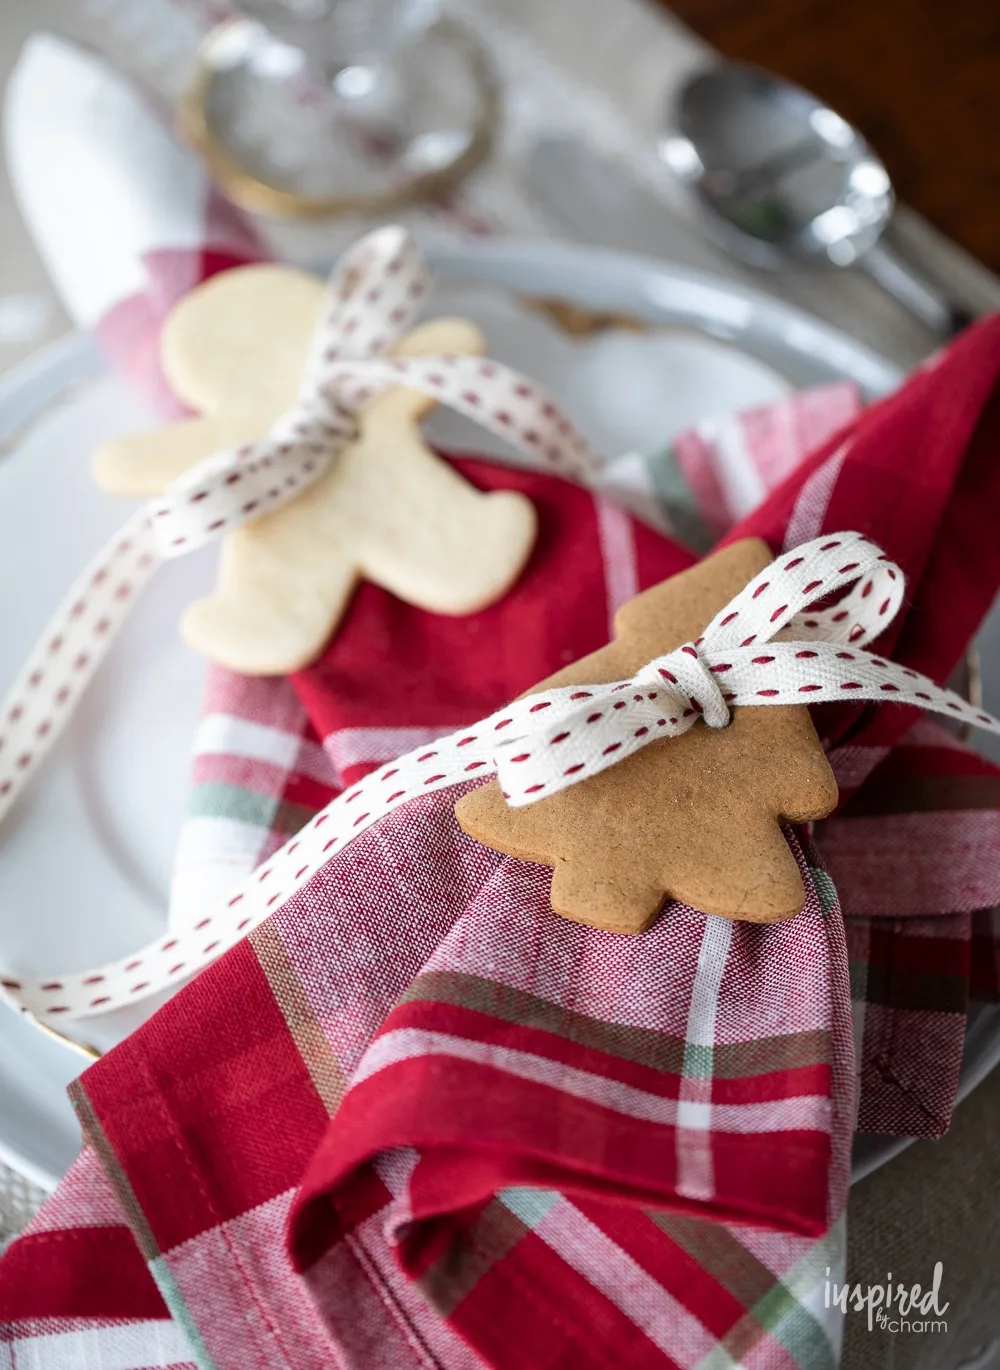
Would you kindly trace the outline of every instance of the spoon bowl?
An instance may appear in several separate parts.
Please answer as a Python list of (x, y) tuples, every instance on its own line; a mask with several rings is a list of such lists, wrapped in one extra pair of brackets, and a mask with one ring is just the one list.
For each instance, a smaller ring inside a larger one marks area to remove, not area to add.
[(678, 92), (669, 128), (660, 141), (661, 158), (692, 197), (703, 223), (726, 250), (754, 266), (775, 269), (791, 261), (813, 262), (838, 268), (861, 267), (939, 336), (948, 336), (969, 320), (914, 268), (880, 240), (893, 214), (895, 197), (887, 169), (859, 131), (809, 92), (756, 68), (724, 62), (695, 74)]
[(788, 254), (806, 258), (825, 258), (838, 267), (850, 265), (877, 240), (891, 217), (894, 201), (889, 175), (862, 135), (837, 114), (803, 90), (751, 68), (727, 64), (697, 74), (685, 88), (677, 109), (676, 129), (662, 141), (662, 156), (673, 171), (731, 232), (732, 249), (760, 264), (776, 265)]

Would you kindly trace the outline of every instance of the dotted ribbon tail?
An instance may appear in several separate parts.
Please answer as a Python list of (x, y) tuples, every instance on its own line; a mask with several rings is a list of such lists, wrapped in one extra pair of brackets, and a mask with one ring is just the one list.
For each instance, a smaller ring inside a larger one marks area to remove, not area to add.
[[(679, 735), (703, 720), (710, 726), (724, 726), (731, 708), (851, 698), (910, 703), (1000, 734), (999, 721), (912, 670), (865, 650), (900, 610), (904, 586), (902, 573), (869, 540), (854, 532), (815, 541), (785, 555), (759, 575), (714, 618), (702, 638), (651, 661), (629, 681), (554, 689), (525, 697), (488, 718), (399, 758), (340, 795), (197, 927), (166, 936), (134, 955), (92, 970), (57, 976), (0, 977), (0, 998), (44, 1025), (115, 1010), (180, 983), (232, 947), (375, 823), (399, 806), (448, 787), (496, 773), (511, 805), (534, 803), (605, 769), (652, 742)], [(50, 663), (76, 651), (88, 658), (72, 666), (83, 677), (98, 657), (136, 588), (158, 563), (148, 516), (139, 515), (123, 536), (92, 563), (61, 611), (59, 632), (37, 647), (9, 701), (1, 757), (8, 789), (0, 804), (8, 804), (55, 732), (49, 727), (24, 765), (18, 765), (18, 748), (40, 719), (32, 692), (42, 701), (62, 677)], [(77, 645), (89, 643), (93, 658)]]
[[(280, 507), (322, 477), (357, 431), (356, 411), (377, 393), (400, 384), (419, 389), (504, 437), (513, 447), (565, 474), (587, 479), (597, 464), (570, 420), (531, 381), (499, 363), (475, 357), (388, 357), (426, 301), (431, 279), (417, 246), (405, 229), (390, 226), (367, 235), (344, 254), (328, 286), (296, 404), (258, 441), (209, 456), (173, 482), (163, 496), (148, 503), (93, 559), (56, 612), (0, 709), (0, 819), (6, 814), (57, 738), (126, 618), (139, 589), (162, 561), (184, 555)], [(167, 938), (137, 955), (77, 976), (0, 976), (0, 1000), (46, 1024), (57, 1016), (83, 1017), (134, 1002), (183, 980), (226, 950), (306, 877), (300, 857), (297, 877), (277, 856), (260, 879), (275, 877), (261, 902), (240, 894), (191, 933)], [(333, 850), (325, 837), (315, 859)]]

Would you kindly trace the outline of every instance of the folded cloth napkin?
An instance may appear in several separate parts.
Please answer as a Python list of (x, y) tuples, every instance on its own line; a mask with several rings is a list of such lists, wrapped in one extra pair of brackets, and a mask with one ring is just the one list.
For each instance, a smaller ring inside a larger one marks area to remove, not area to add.
[[(501, 1365), (590, 1363), (832, 1365), (839, 1331), (822, 1304), (823, 1274), (838, 1269), (853, 1092), (844, 934), (834, 894), (813, 850), (796, 843), (811, 896), (804, 915), (778, 930), (726, 924), (674, 905), (647, 936), (629, 942), (551, 919), (544, 872), (485, 852), (454, 829), (451, 791), (392, 814), (84, 1079), (75, 1095), (89, 1145), (59, 1193), (0, 1267), (0, 1310), (11, 1355), (52, 1364), (208, 1364)], [(280, 828), (322, 798), (325, 738), (346, 780), (403, 746), (476, 714), (607, 637), (607, 612), (630, 593), (688, 563), (687, 553), (639, 527), (609, 503), (537, 475), (525, 475), (548, 530), (520, 590), (531, 639), (517, 623), (516, 594), (479, 635), (450, 640), (368, 586), (321, 664), (243, 712), (260, 762), (283, 769)], [(930, 558), (955, 578), (943, 529), (901, 546), (865, 523), (865, 460), (894, 499), (919, 481), (906, 471), (899, 408), (885, 406), (850, 435), (850, 449), (821, 452), (759, 514), (772, 546), (799, 539), (856, 471), (854, 518), (916, 576)], [(941, 388), (962, 393), (949, 423), (941, 396), (925, 395), (914, 423), (932, 428), (951, 453), (922, 488), (929, 500), (962, 502), (997, 337), (983, 328)], [(845, 782), (871, 761), (895, 759), (878, 740), (852, 760), (850, 728), (866, 739), (865, 720), (832, 716), (827, 725)], [(388, 634), (405, 643), (416, 686), (404, 714), (387, 686), (360, 709), (349, 703), (352, 684), (400, 678)], [(992, 592), (997, 578), (973, 518), (961, 521)], [(473, 479), (512, 483), (512, 473), (468, 465)], [(285, 1256), (282, 1226), (294, 1200), (291, 1256)], [(954, 743), (909, 743), (938, 757)], [(299, 722), (270, 728), (282, 709)]]
[[(817, 827), (816, 842), (830, 866), (846, 913), (860, 1085), (858, 1130), (908, 1136), (940, 1136), (948, 1127), (956, 1091), (970, 1000), (996, 1002), (1000, 953), (993, 915), (999, 793), (994, 767), (933, 720), (918, 719), (890, 753), (841, 750), (833, 756), (843, 785), (862, 788), (836, 818)], [(371, 586), (365, 588), (375, 616), (351, 619), (350, 631), (315, 667), (272, 691), (270, 725), (287, 735), (287, 756), (301, 755), (309, 777), (247, 756), (265, 745), (239, 721), (260, 694), (251, 683), (229, 676), (225, 691), (238, 713), (227, 721), (213, 712), (197, 739), (192, 809), (203, 817), (188, 822), (179, 854), (176, 883), (188, 893), (191, 917), (224, 891), (234, 872), (225, 860), (231, 845), (245, 854), (238, 832), (273, 811), (274, 828), (255, 830), (250, 846), (264, 859), (328, 798), (319, 784), (324, 756), (305, 736), (320, 737), (332, 765), (330, 792), (385, 761), (489, 711), (492, 682), (503, 675), (520, 639), (537, 640), (540, 612), (553, 627), (548, 565), (516, 607), (510, 630), (497, 631), (508, 611), (445, 624), (397, 614), (392, 627), (402, 660), (421, 663), (421, 671), (400, 694), (389, 671), (372, 689), (369, 631), (394, 611)], [(620, 463), (609, 486), (634, 501), (640, 493), (653, 522), (684, 528), (685, 540), (708, 546), (708, 526), (727, 532), (748, 500), (776, 488), (819, 443), (813, 465), (792, 478), (798, 502), (796, 541), (822, 530), (822, 499), (832, 495), (845, 453), (836, 437), (860, 410), (852, 387), (832, 386), (804, 393), (765, 409), (706, 423), (642, 463)], [(577, 529), (595, 517), (610, 610), (639, 584), (622, 513), (606, 501), (597, 501), (592, 515), (576, 508)], [(860, 519), (868, 498), (866, 438), (854, 448), (843, 478), (853, 492), (825, 523), (832, 529)], [(883, 517), (871, 535), (891, 545), (892, 530)], [(895, 456), (903, 472), (913, 465), (903, 438)], [(553, 484), (554, 497), (573, 502), (579, 493)], [(946, 677), (952, 650), (936, 660), (938, 674)], [(958, 429), (951, 451), (960, 453), (969, 433)], [(311, 796), (313, 807), (290, 800), (284, 787), (297, 796)], [(593, 641), (599, 641), (601, 607), (596, 608)], [(867, 776), (867, 762), (884, 756), (883, 763)], [(448, 686), (442, 684), (442, 663), (451, 663)], [(218, 784), (221, 772), (246, 783)], [(266, 745), (271, 756), (279, 750), (269, 733)], [(508, 676), (508, 695), (521, 687)], [(932, 459), (921, 454), (931, 480)], [(874, 500), (883, 515), (893, 506)], [(975, 615), (989, 597), (980, 593)]]
[[(27, 1345), (42, 1325), (50, 1336), (89, 1334), (142, 1336), (145, 1356), (168, 1311), (200, 1364), (497, 1365), (659, 1364), (834, 1365), (840, 1315), (824, 1307), (824, 1278), (838, 1275), (854, 1096), (847, 952), (835, 891), (815, 852), (793, 837), (810, 895), (803, 915), (769, 929), (730, 923), (672, 904), (649, 933), (627, 940), (552, 918), (545, 871), (481, 849), (454, 826), (450, 790), (398, 809), (335, 859), (261, 927), (85, 1075), (74, 1091), (88, 1146), (69, 1187), (0, 1265), (9, 1339)], [(909, 573), (912, 599), (895, 647), (903, 660), (946, 675), (965, 644), (949, 625), (947, 590), (968, 637), (1000, 580), (987, 514), (997, 495), (991, 463), (1000, 321), (989, 321), (958, 342), (949, 356), (802, 465), (743, 526), (781, 547), (848, 520), (879, 539)], [(930, 776), (944, 755), (964, 758), (951, 775), (969, 774), (963, 750), (893, 707), (820, 716), (850, 802), (830, 825), (848, 823), (868, 780), (901, 750)], [(395, 665), (385, 622), (399, 608), (376, 591), (360, 596), (319, 668), (294, 683), (302, 696), (352, 671), (356, 640), (368, 642), (371, 679), (381, 680)], [(635, 526), (639, 585), (687, 562), (684, 551)], [(511, 670), (501, 631), (474, 645), (493, 671)], [(582, 650), (597, 627), (580, 614), (580, 640), (558, 650)], [(578, 603), (608, 608), (592, 579)], [(574, 591), (552, 568), (556, 591), (571, 605)], [(146, 1259), (164, 1303), (139, 1274)], [(870, 934), (895, 938), (902, 917)], [(382, 723), (378, 690), (367, 721)]]
[(202, 163), (174, 139), (167, 124), (127, 80), (96, 55), (55, 35), (40, 33), (27, 41), (4, 95), (4, 144), (9, 175), (19, 207), (71, 320), (96, 334), (116, 366), (169, 415), (184, 412), (161, 373), (158, 357), (158, 332), (171, 306), (201, 280), (219, 270), (259, 259), (265, 252), (256, 231), (216, 192)]
[[(621, 1353), (667, 1365), (682, 1340), (694, 1365), (722, 1344), (735, 1361), (764, 1341), (804, 1336), (820, 1364), (833, 1364), (837, 1336), (808, 1311), (824, 1269), (839, 1269), (853, 1099), (846, 951), (834, 895), (796, 842), (810, 903), (769, 948), (760, 930), (676, 907), (649, 938), (622, 939), (552, 918), (545, 871), (486, 852), (455, 827), (452, 789), (381, 823), (249, 941), (199, 979), (103, 1063), (76, 1095), (89, 1146), (67, 1186), (11, 1251), (0, 1271), (0, 1307), (19, 1354), (48, 1354), (39, 1337), (73, 1338), (82, 1318), (96, 1359), (124, 1329), (148, 1359), (168, 1308), (202, 1364), (416, 1364), (523, 1364), (527, 1347), (540, 1364), (604, 1364)], [(455, 726), (606, 640), (610, 614), (622, 598), (691, 564), (691, 554), (583, 490), (541, 474), (467, 465), (466, 474), (530, 491), (542, 529), (532, 564), (506, 600), (472, 620), (437, 620), (365, 586), (321, 664), (294, 683), (329, 709), (315, 720), (339, 736), (397, 717), (400, 665), (425, 727)], [(280, 1230), (302, 1180), (294, 1262), (284, 1251)], [(344, 1122), (353, 1153), (327, 1131), (330, 1116)], [(341, 752), (346, 773), (374, 758)], [(143, 1253), (165, 1303), (140, 1276)], [(613, 527), (615, 556), (600, 555)]]

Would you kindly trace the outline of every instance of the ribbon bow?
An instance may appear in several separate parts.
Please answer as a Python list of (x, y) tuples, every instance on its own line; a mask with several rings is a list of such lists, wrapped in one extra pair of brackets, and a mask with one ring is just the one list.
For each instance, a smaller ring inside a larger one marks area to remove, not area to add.
[(280, 506), (319, 479), (356, 432), (356, 412), (378, 393), (403, 383), (466, 415), (530, 455), (542, 458), (561, 474), (582, 479), (592, 474), (596, 465), (584, 441), (563, 413), (523, 375), (497, 362), (474, 356), (386, 357), (409, 328), (430, 291), (430, 275), (414, 241), (403, 228), (392, 226), (371, 232), (345, 253), (330, 281), (296, 404), (276, 421), (264, 439), (227, 450), (202, 461), (175, 481), (163, 497), (152, 502), (149, 511), (159, 555), (166, 558), (182, 555)]
[(998, 720), (916, 672), (864, 650), (889, 625), (903, 601), (904, 574), (862, 534), (844, 532), (800, 546), (761, 572), (713, 619), (699, 639), (651, 661), (630, 680), (606, 685), (558, 688), (523, 697), (499, 712), (387, 764), (336, 798), (195, 929), (176, 932), (117, 962), (69, 975), (0, 978), (0, 998), (46, 1027), (64, 1016), (82, 1018), (133, 1004), (186, 978), (233, 946), (387, 813), (409, 801), (459, 783), (496, 773), (510, 804), (521, 805), (543, 799), (604, 770), (649, 743), (685, 732), (702, 717), (709, 726), (725, 726), (732, 707), (818, 702), (849, 697), (914, 705), (999, 733)]
[[(842, 533), (800, 546), (756, 576), (707, 626), (702, 637), (648, 663), (632, 679), (604, 685), (565, 687), (539, 695), (520, 728), (497, 745), (494, 762), (505, 799), (514, 807), (529, 804), (597, 774), (658, 739), (684, 734), (701, 718), (710, 728), (726, 727), (732, 707), (813, 703), (851, 698), (912, 704), (999, 733), (998, 720), (914, 671), (863, 650), (893, 621), (904, 599), (904, 573), (860, 533)], [(850, 587), (830, 608), (816, 605)]]
[(356, 431), (355, 413), (380, 391), (402, 384), (422, 391), (464, 414), (565, 475), (585, 478), (596, 465), (585, 442), (562, 411), (527, 378), (500, 363), (475, 356), (386, 357), (425, 301), (430, 283), (429, 272), (411, 236), (395, 225), (371, 232), (346, 252), (330, 282), (297, 402), (261, 440), (209, 456), (178, 478), (163, 495), (141, 508), (83, 571), (60, 606), (0, 708), (0, 821), (56, 740), (131, 609), (138, 592), (163, 560), (189, 553), (294, 498), (324, 473)]

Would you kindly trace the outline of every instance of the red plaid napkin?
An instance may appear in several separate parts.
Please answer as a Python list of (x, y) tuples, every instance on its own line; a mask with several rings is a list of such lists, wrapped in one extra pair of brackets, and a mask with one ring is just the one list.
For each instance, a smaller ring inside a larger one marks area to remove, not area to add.
[[(997, 769), (934, 722), (898, 708), (824, 714), (832, 735), (846, 738), (831, 756), (845, 792), (862, 788), (836, 818), (818, 826), (817, 842), (831, 871), (847, 915), (860, 1090), (858, 1127), (861, 1131), (939, 1137), (948, 1127), (957, 1086), (969, 998), (996, 1000), (998, 950), (993, 909), (1000, 900), (1000, 808)], [(853, 427), (848, 445), (839, 420), (849, 405), (842, 389), (701, 429), (675, 447), (678, 463), (695, 484), (728, 492), (727, 510), (737, 504), (731, 472), (741, 453), (750, 454), (757, 483), (788, 473), (787, 434), (802, 434), (837, 433), (732, 535), (763, 534), (776, 549), (843, 527), (862, 527), (909, 570), (915, 616), (908, 620), (896, 655), (937, 678), (946, 679), (991, 601), (997, 578), (989, 516), (997, 423), (989, 409), (976, 423), (995, 371), (996, 325), (990, 322), (957, 346), (942, 375), (930, 366), (896, 398)], [(348, 782), (376, 763), (433, 736), (432, 722), (446, 732), (469, 718), (440, 716), (441, 683), (407, 692), (405, 699), (347, 704), (365, 697), (364, 634), (356, 668), (322, 667), (295, 685)], [(947, 552), (933, 557), (933, 543), (967, 549), (957, 568)], [(427, 659), (434, 647), (415, 639), (408, 659)], [(621, 551), (623, 542), (605, 529), (605, 557)], [(482, 653), (462, 657), (473, 672), (483, 670)], [(884, 733), (857, 732), (866, 718)], [(956, 373), (964, 377), (961, 392), (947, 382)], [(452, 661), (463, 647), (457, 643), (444, 653)], [(462, 685), (473, 695), (477, 682), (465, 677)], [(391, 719), (405, 723), (396, 734)]]
[[(269, 921), (86, 1075), (74, 1093), (87, 1139), (120, 1209), (76, 1241), (110, 1273), (123, 1261), (139, 1280), (121, 1218), (136, 1237), (169, 1309), (203, 1364), (476, 1365), (672, 1364), (833, 1365), (837, 1326), (825, 1326), (819, 1291), (826, 1266), (836, 1271), (854, 1099), (844, 927), (828, 875), (802, 852), (810, 900), (802, 917), (772, 929), (733, 924), (672, 905), (648, 935), (626, 940), (553, 919), (544, 870), (492, 854), (460, 834), (451, 818), (452, 791), (396, 811), (329, 866)], [(945, 674), (964, 644), (932, 627), (946, 607), (930, 566), (964, 599), (954, 607), (970, 633), (991, 595), (962, 585), (955, 549), (995, 588), (999, 573), (984, 507), (993, 499), (987, 383), (1000, 365), (1000, 322), (976, 329), (937, 370), (916, 378), (910, 395), (870, 411), (832, 451), (818, 454), (750, 521), (776, 544), (845, 523), (862, 526), (906, 566), (915, 589), (896, 649), (932, 673)], [(534, 566), (457, 668), (463, 689), (514, 689), (540, 672), (545, 639), (516, 634), (517, 607), (558, 603), (578, 638), (553, 637), (553, 660), (604, 638), (611, 576), (597, 557), (599, 518), (589, 494), (524, 473), (547, 530)], [(390, 725), (388, 686), (360, 699), (353, 686), (402, 668), (411, 706), (442, 701), (434, 643), (455, 654), (454, 640), (368, 586), (321, 664), (295, 682), (324, 733)], [(996, 772), (900, 709), (824, 717), (851, 800), (828, 830), (853, 822), (891, 741), (923, 775), (992, 778)], [(681, 566), (686, 554), (627, 520), (638, 587)], [(9, 1288), (34, 1287), (51, 1254), (33, 1234), (8, 1255)], [(914, 435), (937, 432), (931, 480), (906, 442), (892, 443), (903, 413)], [(139, 1309), (115, 1315), (103, 1290), (79, 1295), (70, 1261), (64, 1300), (93, 1298), (95, 1318), (138, 1325)], [(553, 529), (587, 530), (591, 550), (562, 564)], [(897, 933), (896, 924), (869, 927), (869, 978)], [(31, 1319), (11, 1292), (7, 1315), (15, 1337)], [(983, 416), (945, 425), (937, 407), (961, 416), (978, 407)], [(94, 1196), (100, 1191), (95, 1161), (82, 1164)], [(880, 503), (864, 503), (866, 466)], [(962, 507), (964, 537), (946, 543)], [(394, 655), (388, 624), (407, 654)], [(291, 1257), (282, 1243), (290, 1214)]]
[[(375, 1344), (390, 1364), (419, 1364), (422, 1345), (443, 1364), (521, 1365), (528, 1346), (541, 1364), (601, 1364), (622, 1353), (662, 1365), (680, 1333), (693, 1366), (721, 1343), (737, 1353), (790, 1335), (801, 1319), (829, 1364), (835, 1339), (803, 1308), (827, 1264), (838, 1265), (842, 1231), (823, 1237), (843, 1207), (854, 1099), (844, 932), (828, 882), (802, 858), (809, 908), (768, 941), (762, 930), (676, 907), (649, 938), (622, 939), (552, 918), (545, 871), (489, 853), (458, 832), (449, 792), (388, 818), (248, 942), (199, 979), (89, 1075), (75, 1096), (86, 1136), (121, 1206), (113, 1225), (97, 1212), (57, 1257), (62, 1284), (47, 1312), (137, 1323), (155, 1301), (147, 1286), (127, 1313), (106, 1288), (138, 1279), (121, 1217), (137, 1236), (174, 1320), (186, 1329), (203, 1364), (372, 1364)], [(548, 476), (462, 462), (463, 472), (483, 485), (524, 488), (536, 503), (542, 535), (528, 570), (505, 601), (466, 621), (420, 614), (366, 585), (322, 662), (294, 682), (321, 734), (338, 736), (343, 770), (355, 774), (379, 758), (345, 745), (385, 728), (453, 728), (605, 641), (614, 609), (628, 596), (690, 564), (691, 555), (588, 492)], [(7, 1316), (15, 1344), (31, 1342), (54, 1243), (36, 1229), (7, 1256)], [(303, 1180), (295, 1246), (296, 1275), (282, 1244), (281, 1227)]]
[[(833, 1365), (833, 1345), (807, 1304), (838, 1255), (841, 1232), (815, 1243), (842, 1204), (853, 1096), (842, 923), (821, 877), (801, 918), (781, 926), (780, 946), (766, 947), (760, 930), (676, 907), (649, 938), (622, 939), (552, 919), (543, 871), (484, 851), (455, 828), (449, 793), (409, 809), (361, 840), (349, 866), (329, 869), (246, 944), (207, 972), (81, 1082), (74, 1097), (91, 1148), (69, 1185), (84, 1201), (74, 1228), (70, 1192), (7, 1255), (0, 1285), (10, 1338), (26, 1353), (33, 1320), (58, 1310), (147, 1337), (158, 1307), (152, 1282), (139, 1280), (141, 1249), (172, 1319), (186, 1331), (201, 1365), (523, 1365), (698, 1364), (722, 1346), (736, 1363)], [(284, 1251), (284, 1226), (294, 1202), (295, 1219), (295, 1272)], [(754, 1357), (766, 1342), (778, 1350), (795, 1344), (794, 1360)], [(59, 1329), (63, 1349), (83, 1340), (76, 1327)], [(740, 1228), (704, 1222), (704, 1214), (743, 1220)]]
[[(818, 827), (817, 838), (847, 914), (860, 1091), (858, 1129), (900, 1135), (939, 1136), (948, 1128), (958, 1079), (969, 999), (996, 1001), (1000, 939), (993, 928), (999, 827), (996, 770), (932, 720), (919, 720), (838, 817)], [(321, 664), (289, 684), (251, 681), (213, 670), (205, 722), (197, 740), (191, 817), (185, 825), (175, 871), (175, 914), (191, 921), (285, 840), (343, 785), (390, 758), (489, 711), (492, 682), (526, 637), (530, 643), (554, 631), (546, 568), (518, 608), (531, 626), (528, 634), (501, 609), (495, 615), (429, 626), (400, 611), (392, 626), (404, 661), (424, 663), (420, 674), (400, 695), (383, 682), (383, 696), (373, 698), (366, 622), (352, 621), (352, 636)], [(750, 453), (758, 485), (789, 470), (789, 435), (811, 434), (839, 432), (852, 397), (840, 386), (723, 423), (702, 425), (696, 436), (649, 460), (655, 482), (667, 495), (667, 518), (678, 507), (677, 469), (699, 486), (729, 490), (730, 509), (735, 502), (734, 462)], [(585, 499), (573, 513), (582, 540), (572, 555), (586, 556), (595, 527), (609, 591), (593, 604), (587, 642), (601, 642), (605, 615), (639, 586), (627, 522), (613, 504)], [(850, 510), (823, 519), (822, 498), (831, 494), (830, 469), (842, 470), (842, 454), (836, 443), (815, 457), (806, 480), (793, 479), (799, 502), (791, 511), (795, 541), (851, 520)], [(832, 757), (846, 788), (860, 783), (883, 751), (855, 751), (852, 745)], [(868, 462), (866, 438), (854, 450), (843, 479), (855, 479), (856, 463)], [(364, 588), (376, 615), (393, 612), (372, 586)], [(480, 483), (511, 480), (512, 474), (482, 467)], [(441, 681), (451, 662), (450, 688), (469, 705), (457, 708)], [(928, 668), (943, 679), (954, 649)], [(871, 533), (891, 545), (892, 530), (880, 523)], [(496, 648), (487, 659), (472, 647), (484, 640)], [(521, 679), (542, 678), (541, 661)], [(506, 697), (523, 687), (508, 675)], [(901, 468), (912, 465), (901, 442)]]

